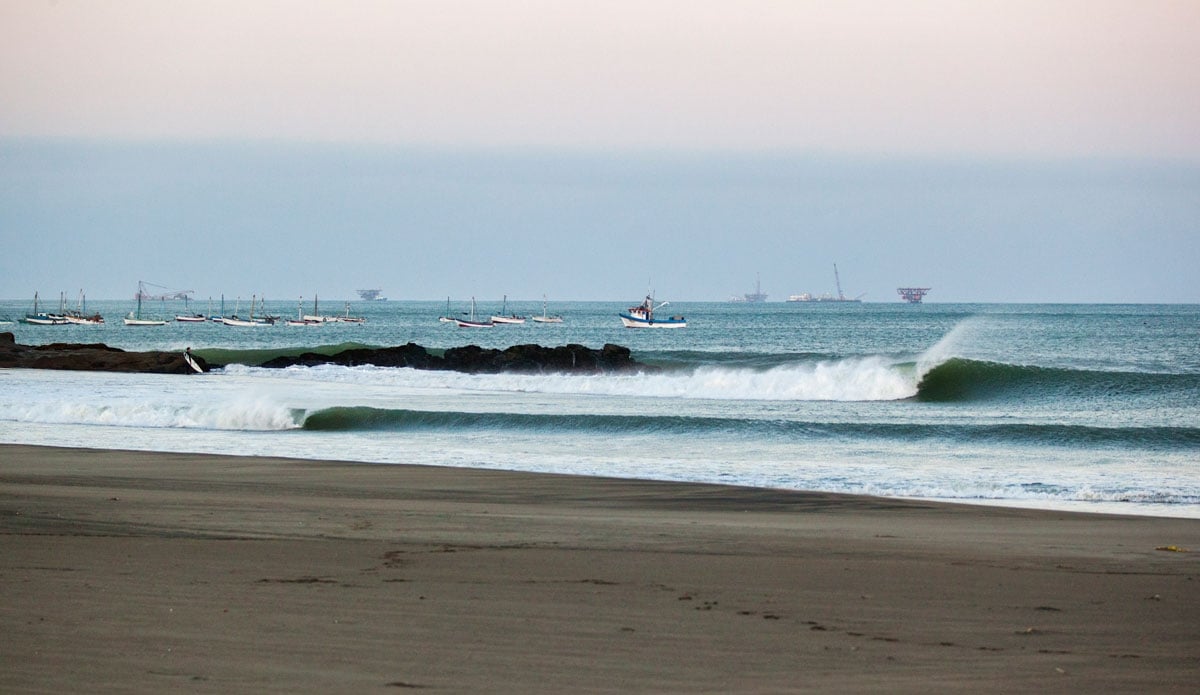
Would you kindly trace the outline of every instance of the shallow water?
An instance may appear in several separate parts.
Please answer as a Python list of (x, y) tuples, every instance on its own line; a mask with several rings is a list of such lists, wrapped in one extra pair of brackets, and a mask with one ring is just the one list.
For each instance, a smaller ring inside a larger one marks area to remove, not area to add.
[[(553, 306), (566, 322), (469, 330), (438, 322), (446, 303), (387, 301), (350, 305), (367, 323), (240, 329), (205, 323), (136, 328), (120, 325), (125, 302), (92, 302), (109, 320), (103, 327), (7, 325), (21, 343), (102, 342), (127, 349), (184, 350), (230, 366), (209, 375), (177, 376), (0, 370), (0, 442), (286, 456), (385, 463), (414, 463), (711, 482), (1079, 510), (1200, 517), (1200, 306), (808, 304), (673, 304), (670, 311), (688, 316), (688, 329), (664, 331), (622, 329), (616, 315), (622, 304), (590, 302)], [(630, 346), (636, 360), (662, 368), (653, 374), (589, 376), (541, 375), (475, 375), (370, 367), (324, 367), (268, 370), (251, 366), (279, 354), (356, 345), (396, 345), (412, 341), (434, 350), (471, 343), (498, 348), (520, 343)], [(24, 302), (4, 302), (0, 315), (16, 319), (27, 310)], [(529, 315), (541, 311), (539, 302), (509, 302), (509, 310)], [(167, 317), (181, 307), (161, 307)]]

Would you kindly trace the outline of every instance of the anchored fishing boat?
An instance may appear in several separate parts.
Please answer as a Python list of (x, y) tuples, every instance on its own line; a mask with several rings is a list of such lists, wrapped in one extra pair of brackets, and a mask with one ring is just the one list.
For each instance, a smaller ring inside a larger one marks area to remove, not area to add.
[(501, 315), (491, 315), (491, 322), (495, 324), (521, 324), (525, 323), (525, 317), (514, 314), (507, 314), (507, 296), (505, 295), (503, 299), (502, 310)]
[(455, 318), (454, 320), (458, 327), (467, 328), (490, 328), (494, 326), (492, 320), (484, 321), (480, 321), (476, 319), (475, 308), (475, 298), (472, 296), (470, 313), (468, 319)]
[(543, 303), (543, 313), (540, 317), (536, 315), (532, 316), (532, 320), (537, 323), (563, 323), (563, 317), (556, 315), (547, 315), (547, 304), (545, 295), (544, 294)]
[(39, 309), (39, 297), (37, 291), (35, 293), (32, 312), (28, 313), (21, 319), (23, 323), (34, 325), (63, 325), (68, 323), (64, 315), (58, 314), (49, 314)]

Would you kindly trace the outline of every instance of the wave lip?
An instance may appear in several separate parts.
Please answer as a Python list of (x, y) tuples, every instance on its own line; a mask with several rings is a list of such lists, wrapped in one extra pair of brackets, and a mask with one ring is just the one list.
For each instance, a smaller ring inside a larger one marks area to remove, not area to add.
[(1023, 398), (1061, 397), (1071, 399), (1105, 396), (1165, 395), (1174, 392), (1189, 392), (1200, 395), (1200, 375), (1098, 371), (1053, 367), (1018, 365), (953, 357), (925, 371), (917, 387), (917, 400), (932, 402), (964, 402)]
[(889, 440), (903, 442), (989, 443), (1004, 446), (1034, 446), (1111, 448), (1116, 447), (1168, 451), (1200, 450), (1200, 427), (1097, 427), (1083, 425), (905, 423), (861, 422), (819, 422), (798, 420), (729, 418), (706, 416), (582, 414), (439, 411), (376, 408), (364, 406), (340, 406), (306, 413), (302, 418), (302, 428), (308, 431), (337, 432), (374, 431), (519, 431), (543, 433), (561, 432), (624, 436), (667, 435), (692, 437), (717, 436), (800, 442), (807, 440)]

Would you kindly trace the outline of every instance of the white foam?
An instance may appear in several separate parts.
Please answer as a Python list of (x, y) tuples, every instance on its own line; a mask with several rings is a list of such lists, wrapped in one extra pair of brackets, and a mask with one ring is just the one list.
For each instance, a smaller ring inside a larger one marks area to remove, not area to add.
[(266, 399), (245, 398), (226, 402), (201, 405), (179, 405), (164, 403), (116, 403), (104, 404), (83, 402), (57, 401), (22, 404), (0, 404), (0, 419), (25, 423), (101, 425), (118, 427), (211, 429), (251, 431), (276, 431), (296, 428), (300, 426), (292, 410)]
[(688, 371), (616, 376), (576, 376), (560, 374), (508, 374), (474, 375), (453, 372), (369, 367), (346, 367), (327, 365), (310, 368), (290, 368), (282, 371), (239, 368), (231, 373), (289, 379), (394, 387), (419, 391), (474, 391), (694, 399), (792, 401), (887, 401), (911, 397), (917, 393), (917, 376), (912, 368), (880, 356), (869, 356), (780, 366), (765, 370), (736, 367), (707, 366)]

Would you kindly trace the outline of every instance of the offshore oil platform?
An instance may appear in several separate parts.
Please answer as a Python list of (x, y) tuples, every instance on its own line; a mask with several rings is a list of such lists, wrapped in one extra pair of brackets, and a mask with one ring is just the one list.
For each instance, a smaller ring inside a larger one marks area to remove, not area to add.
[(362, 300), (367, 301), (386, 301), (387, 297), (381, 297), (382, 289), (360, 289), (356, 291)]
[(927, 293), (931, 292), (931, 288), (902, 287), (897, 289), (898, 293), (902, 299), (909, 303), (916, 304), (922, 303), (923, 299)]
[(768, 295), (767, 293), (762, 292), (760, 280), (758, 274), (756, 274), (756, 287), (754, 293), (746, 293), (740, 297), (736, 296), (731, 297), (729, 301), (735, 303), (759, 303), (766, 302)]

